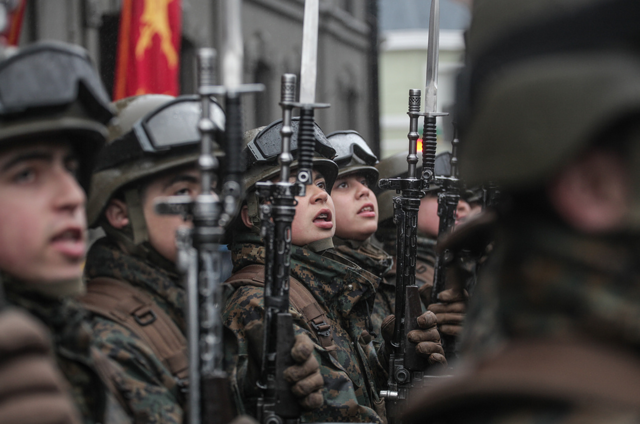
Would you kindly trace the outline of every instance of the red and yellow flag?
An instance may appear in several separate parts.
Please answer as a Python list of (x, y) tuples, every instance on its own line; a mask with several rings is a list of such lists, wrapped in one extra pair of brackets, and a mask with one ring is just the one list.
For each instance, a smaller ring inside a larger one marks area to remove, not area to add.
[(19, 45), (18, 44), (27, 0), (20, 0), (16, 9), (11, 12), (8, 17), (9, 22), (5, 32), (2, 33), (2, 37), (4, 38), (4, 42), (8, 45), (15, 46)]
[(179, 95), (179, 62), (181, 31), (181, 7), (180, 0), (123, 0), (120, 23), (119, 40), (114, 89), (114, 101), (129, 96), (149, 93)]

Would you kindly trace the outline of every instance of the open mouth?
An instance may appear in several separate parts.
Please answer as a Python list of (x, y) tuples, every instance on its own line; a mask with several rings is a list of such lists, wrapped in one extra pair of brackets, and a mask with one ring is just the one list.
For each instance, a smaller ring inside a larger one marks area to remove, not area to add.
[(375, 217), (376, 213), (373, 204), (366, 204), (359, 210), (357, 214), (361, 216), (368, 217)]
[(332, 215), (331, 211), (328, 209), (322, 209), (314, 218), (313, 222), (317, 227), (325, 229), (329, 229), (333, 228)]
[(86, 246), (85, 243), (84, 231), (80, 228), (75, 227), (71, 228), (67, 228), (56, 234), (51, 240), (51, 242), (55, 249), (64, 255), (74, 259), (79, 259), (84, 258)]

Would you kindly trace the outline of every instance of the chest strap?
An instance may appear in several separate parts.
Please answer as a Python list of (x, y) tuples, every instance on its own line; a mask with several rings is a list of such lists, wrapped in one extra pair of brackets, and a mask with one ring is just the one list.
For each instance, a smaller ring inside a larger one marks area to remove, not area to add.
[(86, 309), (102, 317), (112, 320), (126, 328), (143, 340), (163, 364), (177, 380), (181, 389), (185, 389), (188, 375), (188, 367), (187, 344), (186, 338), (170, 317), (148, 295), (128, 284), (113, 278), (99, 277), (90, 281), (87, 285), (87, 293), (79, 299)]
[[(332, 327), (332, 322), (326, 315), (324, 310), (305, 286), (291, 275), (289, 278), (290, 286), (290, 303), (304, 318), (309, 328), (315, 333), (320, 345), (326, 350), (333, 353), (337, 348), (333, 340)], [(246, 267), (233, 274), (225, 283), (238, 287), (245, 285), (254, 285), (264, 287), (264, 266), (259, 264), (254, 264)]]

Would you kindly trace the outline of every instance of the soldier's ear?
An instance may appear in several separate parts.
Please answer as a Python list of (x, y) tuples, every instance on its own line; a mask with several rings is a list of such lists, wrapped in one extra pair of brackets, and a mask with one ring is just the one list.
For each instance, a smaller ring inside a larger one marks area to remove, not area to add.
[(126, 203), (118, 199), (112, 198), (109, 203), (105, 210), (105, 216), (111, 226), (117, 229), (121, 229), (129, 224), (128, 211)]
[(565, 166), (552, 181), (549, 185), (547, 191), (551, 204), (559, 215), (572, 227), (587, 233), (603, 233), (617, 230), (622, 224), (624, 218), (630, 208), (630, 181), (627, 168), (623, 159), (615, 153), (601, 150), (592, 150), (582, 157)]
[(242, 208), (240, 214), (243, 222), (246, 227), (250, 228), (254, 227), (249, 216), (248, 210), (248, 206), (245, 204)]

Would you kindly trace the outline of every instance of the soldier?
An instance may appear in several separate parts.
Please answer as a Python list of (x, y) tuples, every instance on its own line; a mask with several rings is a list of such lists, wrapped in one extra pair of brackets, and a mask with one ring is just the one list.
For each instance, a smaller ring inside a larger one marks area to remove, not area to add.
[[(60, 43), (39, 43), (20, 50), (0, 63), (0, 101), (1, 105), (0, 142), (0, 271), (9, 304), (24, 308), (43, 322), (53, 335), (53, 348), (57, 364), (70, 385), (72, 397), (85, 423), (127, 422), (123, 411), (102, 381), (109, 383), (107, 374), (115, 371), (106, 358), (91, 346), (90, 330), (86, 324), (84, 310), (69, 297), (82, 291), (82, 266), (85, 256), (86, 242), (85, 191), (88, 187), (94, 155), (106, 138), (106, 123), (113, 117), (106, 92), (86, 52), (81, 48)], [(41, 412), (47, 414), (45, 407)]]
[(460, 90), (461, 139), (465, 140), (459, 164), (464, 177), (470, 184), (496, 182), (507, 197), (500, 209), (495, 253), (478, 286), (481, 296), (473, 298), (471, 311), (479, 310), (486, 319), (467, 328), (472, 338), (479, 329), (493, 337), (476, 341), (465, 372), (438, 389), (438, 394), (420, 399), (423, 407), (415, 408), (407, 422), (612, 423), (640, 421), (640, 360), (638, 244), (640, 132), (640, 49), (638, 44), (640, 4), (634, 0), (575, 2), (569, 0), (531, 3), (487, 0), (474, 2), (473, 20), (468, 35), (468, 65)]
[[(439, 229), (438, 202), (437, 191), (441, 188), (437, 185), (432, 185), (426, 196), (422, 198), (419, 211), (417, 224), (418, 228), (418, 255), (416, 261), (416, 280), (424, 308), (435, 313), (438, 319), (438, 328), (441, 333), (455, 336), (460, 334), (465, 311), (467, 297), (465, 292), (455, 289), (449, 289), (442, 292), (436, 304), (431, 299), (435, 260), (435, 247)], [(395, 192), (387, 190), (377, 194), (380, 207), (379, 226), (375, 236), (383, 245), (384, 251), (395, 257), (396, 228), (393, 222), (393, 199)], [(390, 178), (402, 176), (407, 173), (406, 153), (400, 153), (384, 160), (376, 165), (381, 178)], [(435, 167), (435, 175), (446, 175), (450, 174), (449, 153), (443, 153), (436, 156)], [(458, 202), (457, 215), (457, 222), (465, 218), (470, 209), (469, 205), (462, 199)], [(390, 283), (395, 285), (395, 265), (386, 276)], [(421, 166), (421, 160), (418, 165)]]
[[(372, 332), (378, 336), (383, 336), (381, 331), (382, 327), (389, 330), (393, 328), (393, 314), (395, 310), (395, 286), (384, 278), (393, 266), (393, 258), (381, 248), (372, 243), (371, 239), (378, 227), (378, 206), (377, 199), (372, 190), (378, 183), (377, 159), (363, 138), (356, 131), (339, 131), (328, 135), (327, 138), (338, 154), (334, 159), (339, 167), (338, 175), (333, 187), (331, 196), (336, 207), (336, 235), (332, 238), (337, 251), (379, 278), (380, 282), (376, 294), (376, 299), (371, 316)], [(439, 344), (439, 337), (434, 340), (423, 340), (419, 351), (435, 352), (429, 356), (432, 362), (445, 362), (441, 347), (432, 345), (433, 343)], [(430, 312), (426, 312), (421, 322), (436, 322), (436, 317)], [(384, 337), (376, 337), (376, 343), (380, 346)], [(390, 336), (389, 331), (385, 331), (384, 336)]]
[[(372, 342), (370, 316), (380, 278), (335, 252), (331, 238), (334, 234), (336, 214), (330, 192), (337, 174), (337, 165), (326, 157), (333, 157), (334, 152), (320, 128), (316, 126), (316, 156), (314, 160), (314, 184), (308, 186), (305, 197), (299, 198), (292, 227), (292, 239), (290, 283), (291, 308), (296, 333), (310, 335), (315, 344), (314, 354), (320, 364), (325, 387), (322, 393), (324, 404), (320, 409), (303, 414), (302, 420), (306, 422), (382, 422), (385, 418), (384, 403), (379, 397), (378, 382), (385, 379), (386, 369), (379, 360)], [(253, 360), (245, 342), (254, 338), (251, 329), (262, 320), (263, 278), (264, 249), (259, 234), (258, 200), (255, 190), (255, 183), (278, 178), (280, 170), (276, 155), (269, 158), (249, 158), (251, 165), (246, 175), (247, 199), (231, 245), (235, 274), (226, 282), (235, 289), (228, 299), (225, 312), (225, 324), (237, 334), (241, 355), (247, 362)], [(279, 138), (280, 120), (268, 126), (250, 131), (245, 136), (245, 143), (259, 145), (264, 142)], [(240, 366), (238, 373), (244, 398), (256, 397), (255, 380)], [(415, 336), (417, 340), (433, 340), (436, 336), (431, 329), (433, 323), (425, 322), (425, 329)], [(438, 355), (436, 343), (427, 345), (426, 354)], [(249, 153), (263, 148), (245, 149)], [(291, 145), (297, 145), (295, 134)]]
[[(110, 128), (110, 138), (96, 166), (93, 181), (93, 191), (88, 203), (88, 219), (92, 227), (100, 226), (106, 234), (90, 248), (85, 269), (88, 280), (88, 292), (81, 301), (94, 313), (93, 322), (94, 338), (99, 348), (122, 366), (126, 375), (118, 381), (119, 388), (135, 413), (153, 423), (182, 423), (184, 416), (188, 370), (185, 318), (185, 291), (176, 267), (176, 230), (185, 223), (181, 216), (156, 216), (154, 206), (157, 199), (175, 195), (197, 196), (200, 192), (199, 171), (196, 164), (200, 151), (200, 136), (197, 125), (202, 113), (199, 97), (189, 96), (144, 95), (121, 100), (115, 103), (118, 119)], [(212, 101), (212, 118), (219, 138), (224, 128), (224, 113), (218, 104)], [(225, 154), (216, 143), (213, 147), (213, 154), (219, 157)], [(308, 374), (318, 373), (317, 367), (307, 367)], [(236, 396), (235, 402), (241, 405), (242, 399)], [(226, 355), (231, 363), (233, 353)], [(301, 344), (311, 343), (302, 339)]]
[[(371, 309), (377, 281), (374, 276), (354, 265), (350, 266), (323, 256), (324, 252), (332, 247), (331, 239), (335, 230), (335, 210), (329, 194), (337, 172), (336, 164), (329, 159), (334, 153), (320, 129), (316, 125), (316, 155), (313, 160), (313, 183), (306, 188), (306, 197), (298, 198), (292, 229), (290, 296), (296, 334), (309, 334), (315, 345), (314, 356), (319, 363), (325, 387), (321, 395), (324, 404), (314, 411), (305, 411), (301, 417), (304, 422), (325, 422), (348, 421), (381, 423), (383, 413), (374, 409), (377, 398), (373, 384), (372, 368), (377, 365), (368, 362), (371, 337), (365, 331), (368, 317), (367, 308)], [(258, 396), (255, 380), (247, 371), (246, 363), (262, 360), (249, 350), (246, 342), (254, 337), (251, 330), (263, 319), (263, 285), (259, 282), (264, 280), (264, 249), (260, 235), (259, 200), (255, 191), (256, 182), (277, 179), (280, 171), (276, 156), (263, 160), (249, 159), (250, 166), (245, 175), (246, 203), (243, 207), (230, 246), (234, 263), (234, 274), (227, 282), (233, 291), (229, 296), (224, 315), (225, 325), (236, 333), (239, 345), (238, 381), (244, 398), (250, 399)], [(279, 139), (281, 123), (277, 121), (268, 126), (245, 133), (245, 143), (261, 144), (264, 140)], [(291, 146), (297, 146), (297, 135), (295, 130)], [(247, 270), (256, 269), (251, 275), (245, 275)], [(292, 169), (297, 168), (297, 161), (293, 161)]]

